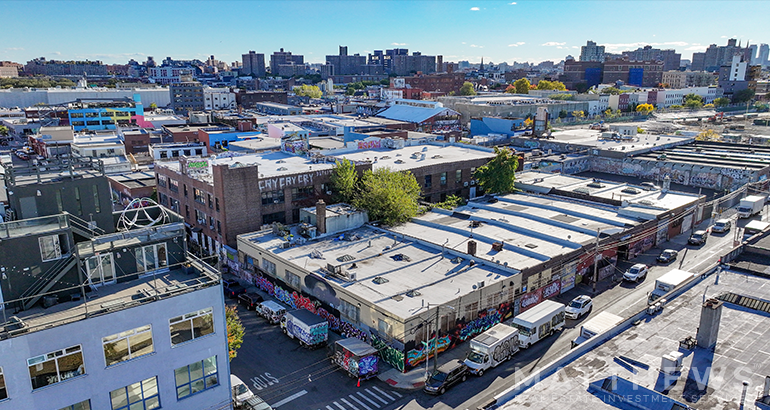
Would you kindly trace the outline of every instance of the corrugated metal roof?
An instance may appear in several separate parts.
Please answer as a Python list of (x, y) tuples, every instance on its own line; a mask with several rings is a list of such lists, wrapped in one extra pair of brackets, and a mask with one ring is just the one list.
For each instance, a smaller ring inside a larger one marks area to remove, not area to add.
[(425, 108), (406, 105), (395, 105), (377, 114), (377, 116), (389, 119), (417, 123), (421, 123), (437, 115), (446, 111), (454, 115), (459, 115), (459, 113), (445, 107)]

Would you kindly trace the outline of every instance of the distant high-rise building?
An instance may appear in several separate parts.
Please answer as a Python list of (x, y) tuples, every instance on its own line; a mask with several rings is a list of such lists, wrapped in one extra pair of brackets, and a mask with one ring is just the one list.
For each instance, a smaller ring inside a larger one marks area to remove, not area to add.
[(760, 64), (758, 61), (758, 45), (754, 44), (753, 44), (748, 47), (749, 51), (750, 59), (749, 61), (751, 65)]
[(242, 68), (241, 72), (244, 74), (250, 75), (258, 77), (263, 77), (265, 74), (265, 63), (264, 54), (259, 53), (255, 53), (255, 51), (249, 51), (249, 54), (242, 54)]
[(369, 55), (369, 65), (382, 65), (386, 73), (393, 73), (393, 66), (396, 56), (408, 56), (408, 49), (392, 49), (390, 50), (385, 50), (384, 52), (381, 50), (375, 50), (374, 53)]
[(282, 47), (279, 52), (274, 52), (271, 56), (270, 63), (271, 73), (275, 75), (279, 72), (279, 66), (284, 65), (304, 65), (304, 56), (300, 55), (294, 55), (290, 52), (285, 52)]
[(770, 52), (770, 48), (767, 43), (766, 45), (764, 43), (759, 46), (757, 59), (757, 63), (765, 67), (769, 65)]
[(622, 52), (622, 55), (632, 61), (645, 61), (656, 60), (664, 62), (664, 71), (676, 70), (680, 67), (681, 55), (672, 49), (665, 50), (653, 48), (649, 45), (632, 51), (626, 51)]
[(438, 55), (436, 58), (436, 72), (442, 73), (440, 72), (445, 72), (445, 70), (443, 66), (443, 57), (442, 55)]
[(593, 41), (587, 41), (587, 45), (581, 47), (580, 61), (594, 61), (603, 62), (605, 59), (605, 46), (599, 46)]
[(700, 65), (701, 53), (693, 53), (693, 63), (692, 67), (693, 71), (699, 70), (712, 71), (719, 71), (722, 66), (729, 66), (732, 61), (732, 57), (737, 54), (744, 56), (747, 54), (746, 49), (741, 47), (736, 39), (729, 39), (726, 46), (718, 46), (715, 44), (711, 44), (706, 50), (702, 57), (703, 65)]
[(326, 55), (326, 63), (334, 66), (334, 75), (343, 75), (364, 74), (367, 58), (358, 54), (348, 55), (348, 46), (339, 46), (339, 55)]

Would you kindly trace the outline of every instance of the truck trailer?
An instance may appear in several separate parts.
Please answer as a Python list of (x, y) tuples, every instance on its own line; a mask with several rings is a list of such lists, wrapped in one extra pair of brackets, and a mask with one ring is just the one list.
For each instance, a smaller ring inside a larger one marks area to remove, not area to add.
[(299, 341), (300, 345), (309, 348), (316, 348), (325, 344), (328, 339), (328, 322), (323, 318), (307, 310), (299, 309), (286, 313), (281, 320), (281, 327), (284, 333), (290, 337)]
[(672, 291), (678, 288), (695, 275), (693, 273), (677, 269), (673, 269), (656, 280), (654, 289), (650, 294), (648, 302), (653, 302)]
[(470, 372), (481, 377), (486, 370), (492, 368), (509, 359), (519, 350), (518, 341), (518, 337), (519, 331), (515, 328), (501, 323), (494, 326), (483, 333), (477, 336), (470, 341), (470, 351), (464, 362)]
[(599, 334), (603, 333), (608, 330), (616, 326), (623, 321), (623, 318), (617, 315), (605, 311), (598, 314), (593, 318), (585, 322), (581, 327), (579, 336), (574, 340), (572, 342), (572, 348)]
[(740, 200), (739, 206), (737, 210), (737, 214), (739, 218), (748, 218), (759, 213), (764, 205), (767, 197), (761, 196), (748, 196)]
[(527, 348), (542, 339), (563, 328), (565, 321), (565, 305), (549, 300), (545, 300), (529, 310), (514, 317), (510, 324), (519, 331), (519, 346), (523, 348)]

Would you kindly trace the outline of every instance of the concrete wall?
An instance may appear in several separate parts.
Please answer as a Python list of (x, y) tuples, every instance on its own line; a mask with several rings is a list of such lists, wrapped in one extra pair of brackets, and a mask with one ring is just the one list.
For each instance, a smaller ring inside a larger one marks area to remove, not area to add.
[(15, 89), (0, 90), (0, 107), (29, 107), (39, 103), (52, 104), (59, 104), (74, 101), (79, 98), (81, 99), (104, 98), (133, 98), (134, 94), (139, 94), (143, 103), (147, 106), (154, 103), (161, 108), (170, 104), (170, 95), (167, 88), (147, 89), (100, 89), (96, 90), (86, 89)]
[[(221, 286), (213, 286), (185, 294), (100, 316), (0, 341), (0, 361), (10, 399), (0, 402), (0, 410), (63, 408), (90, 398), (92, 409), (110, 409), (110, 391), (157, 375), (160, 400), (163, 409), (215, 409), (230, 400), (229, 366), (226, 336), (223, 293)], [(85, 374), (31, 392), (32, 386), (26, 360), (32, 357), (81, 344), (84, 360)], [(137, 358), (106, 368), (102, 342), (104, 337), (148, 324), (152, 326), (154, 353)], [(174, 369), (211, 357), (216, 355), (220, 385), (177, 401)], [(170, 339), (169, 319), (207, 307), (213, 307), (215, 333), (172, 347)], [(107, 292), (108, 286), (100, 291)]]

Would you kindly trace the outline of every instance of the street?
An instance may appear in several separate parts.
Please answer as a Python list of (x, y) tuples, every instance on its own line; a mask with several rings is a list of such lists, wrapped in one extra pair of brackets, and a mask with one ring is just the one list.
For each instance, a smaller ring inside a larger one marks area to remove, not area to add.
[[(666, 243), (665, 248), (679, 250), (679, 258), (667, 265), (656, 264), (655, 259), (664, 249), (653, 248), (633, 260), (618, 263), (616, 277), (620, 278), (625, 270), (635, 263), (645, 263), (651, 267), (646, 279), (638, 283), (614, 282), (609, 278), (599, 284), (599, 292), (594, 296), (590, 285), (581, 284), (554, 299), (565, 304), (582, 293), (593, 296), (594, 307), (591, 313), (578, 320), (568, 320), (562, 331), (541, 341), (529, 349), (520, 351), (512, 360), (486, 372), (483, 377), (469, 376), (468, 380), (452, 388), (443, 396), (433, 397), (419, 390), (410, 391), (397, 389), (377, 379), (362, 381), (359, 388), (356, 380), (349, 377), (329, 360), (326, 347), (311, 351), (301, 347), (282, 333), (279, 326), (272, 326), (252, 312), (239, 307), (239, 313), (246, 329), (243, 346), (231, 364), (231, 371), (245, 381), (256, 394), (275, 407), (283, 410), (300, 409), (354, 410), (427, 409), (475, 409), (489, 402), (495, 394), (511, 386), (531, 373), (533, 369), (551, 362), (568, 351), (572, 340), (578, 336), (581, 324), (604, 310), (625, 317), (646, 307), (647, 293), (654, 288), (655, 279), (675, 268), (697, 271), (716, 261), (723, 250), (730, 248), (737, 229), (744, 226), (750, 219), (738, 220), (729, 233), (712, 234), (703, 246), (686, 245), (690, 232), (683, 233)], [(468, 344), (440, 355), (440, 363), (447, 354), (452, 357), (464, 357)], [(698, 228), (706, 228), (710, 221), (705, 221)]]

